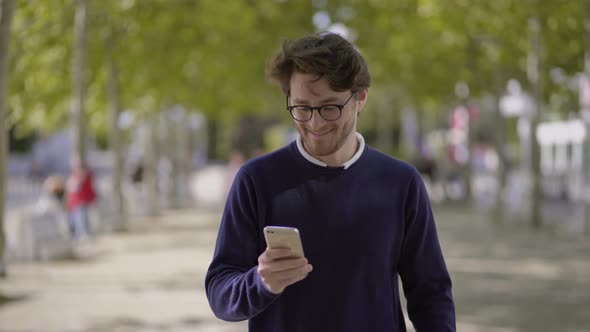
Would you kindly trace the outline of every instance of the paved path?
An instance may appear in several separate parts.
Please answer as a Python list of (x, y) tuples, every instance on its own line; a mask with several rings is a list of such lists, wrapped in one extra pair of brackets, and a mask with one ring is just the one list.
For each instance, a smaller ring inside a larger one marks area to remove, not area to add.
[[(15, 300), (0, 305), (0, 332), (71, 332), (170, 331), (231, 332), (246, 331), (246, 323), (225, 323), (214, 318), (207, 304), (203, 287), (204, 273), (211, 257), (220, 213), (201, 210), (167, 211), (161, 218), (134, 219), (130, 233), (104, 235), (95, 242), (81, 248), (82, 259), (38, 264), (12, 264), (9, 279), (0, 280), (0, 294)], [(458, 315), (458, 331), (472, 332), (561, 331), (590, 331), (590, 239), (584, 239), (550, 235), (542, 232), (532, 232), (523, 226), (513, 224), (495, 228), (481, 215), (456, 209), (436, 209), (441, 240), (454, 281)]]
[(533, 231), (526, 225), (513, 222), (499, 226), (492, 223), (487, 216), (483, 216), (474, 211), (456, 208), (441, 209), (437, 208), (438, 227), (448, 266), (454, 282), (454, 293), (458, 316), (458, 331), (497, 332), (533, 331), (540, 332), (567, 332), (590, 331), (590, 238), (575, 237), (571, 235), (556, 235), (546, 231)]
[(0, 305), (0, 332), (66, 332), (173, 331), (234, 332), (247, 330), (244, 323), (224, 323), (217, 320), (212, 314), (208, 306), (204, 290), (204, 274), (211, 257), (219, 218), (217, 213), (186, 210), (182, 211), (169, 211), (159, 218), (135, 219), (130, 233), (104, 235), (92, 243), (88, 243), (79, 249), (83, 259), (48, 263), (18, 264), (10, 266), (10, 278), (0, 281), (0, 295), (22, 299)]

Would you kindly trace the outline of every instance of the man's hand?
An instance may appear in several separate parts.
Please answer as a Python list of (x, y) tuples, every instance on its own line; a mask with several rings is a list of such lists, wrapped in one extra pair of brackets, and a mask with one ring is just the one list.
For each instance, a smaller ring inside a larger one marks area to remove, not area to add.
[(258, 257), (258, 273), (266, 286), (272, 293), (277, 294), (281, 293), (286, 287), (304, 279), (312, 271), (313, 267), (308, 262), (306, 258), (293, 258), (290, 249), (280, 248), (267, 249)]

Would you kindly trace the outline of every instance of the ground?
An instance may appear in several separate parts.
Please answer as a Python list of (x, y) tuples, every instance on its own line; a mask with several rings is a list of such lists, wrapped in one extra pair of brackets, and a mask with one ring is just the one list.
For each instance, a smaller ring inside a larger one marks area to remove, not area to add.
[[(211, 258), (220, 216), (219, 210), (203, 209), (165, 211), (161, 217), (135, 217), (128, 233), (105, 234), (78, 247), (80, 258), (55, 262), (10, 264), (9, 279), (0, 280), (0, 332), (69, 332), (170, 331), (235, 332), (248, 330), (246, 323), (228, 323), (217, 320), (209, 309), (204, 290), (204, 276)], [(500, 226), (495, 225), (485, 216), (471, 209), (436, 207), (435, 211), (441, 243), (454, 284), (458, 331), (473, 332), (552, 331), (590, 331), (590, 240), (581, 236), (552, 234), (542, 231), (533, 231), (524, 225), (512, 222)]]

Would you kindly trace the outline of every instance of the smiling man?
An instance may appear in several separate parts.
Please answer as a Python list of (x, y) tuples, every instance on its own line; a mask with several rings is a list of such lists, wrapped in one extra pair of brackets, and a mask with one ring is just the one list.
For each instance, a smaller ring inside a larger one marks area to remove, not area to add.
[[(332, 91), (327, 80), (323, 79), (318, 79), (317, 74), (307, 74), (294, 72), (290, 80), (291, 86), (291, 99), (294, 105), (287, 107), (296, 121), (296, 125), (300, 134), (303, 149), (316, 158), (321, 159), (330, 166), (341, 166), (345, 161), (350, 159), (358, 149), (358, 144), (355, 133), (357, 113), (361, 110), (367, 98), (367, 89), (358, 93), (359, 97), (349, 106), (355, 109), (342, 115), (342, 111), (353, 98), (356, 93)], [(314, 109), (318, 111), (319, 116), (313, 116)], [(319, 107), (311, 107), (312, 104), (323, 105)], [(346, 102), (338, 104), (346, 98)], [(287, 105), (289, 102), (289, 96), (287, 96)]]
[[(205, 284), (210, 305), (217, 317), (230, 321), (249, 320), (250, 331), (339, 331), (406, 331), (401, 304), (398, 277), (402, 279), (409, 317), (417, 331), (455, 331), (455, 314), (450, 279), (439, 244), (432, 211), (422, 179), (414, 167), (369, 147), (356, 129), (358, 116), (367, 102), (370, 77), (367, 65), (355, 47), (339, 35), (327, 33), (307, 36), (287, 42), (269, 65), (269, 76), (279, 83), (286, 97), (287, 107), (299, 132), (297, 140), (278, 150), (250, 161), (243, 166), (236, 176), (226, 202), (213, 259), (206, 276)], [(306, 257), (293, 258), (289, 250), (267, 248), (262, 229), (269, 225), (295, 227), (299, 229)]]

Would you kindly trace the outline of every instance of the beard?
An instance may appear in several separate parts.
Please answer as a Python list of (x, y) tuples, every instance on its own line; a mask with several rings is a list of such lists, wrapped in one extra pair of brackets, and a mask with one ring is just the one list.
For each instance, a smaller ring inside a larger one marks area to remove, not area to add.
[(324, 136), (315, 138), (313, 134), (303, 127), (298, 127), (298, 130), (302, 139), (303, 145), (307, 152), (316, 157), (322, 157), (332, 155), (341, 149), (346, 143), (355, 128), (356, 117), (345, 123), (340, 127), (336, 126), (326, 130), (333, 130)]

